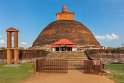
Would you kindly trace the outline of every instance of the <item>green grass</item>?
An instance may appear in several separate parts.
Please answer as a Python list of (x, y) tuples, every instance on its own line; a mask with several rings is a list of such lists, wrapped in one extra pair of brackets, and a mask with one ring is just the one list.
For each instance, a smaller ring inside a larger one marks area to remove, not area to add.
[(20, 67), (4, 67), (4, 64), (0, 64), (0, 83), (19, 83), (20, 81), (25, 79), (33, 75), (34, 71), (33, 68), (34, 70), (34, 64), (21, 64)]
[(112, 79), (117, 83), (124, 83), (124, 64), (111, 64), (109, 65), (105, 65), (105, 69), (109, 70), (113, 73), (107, 75), (108, 77)]
[[(25, 79), (33, 75), (34, 73), (34, 64), (21, 64), (20, 67), (4, 67), (4, 64), (0, 64), (0, 83), (19, 83), (20, 81)], [(113, 73), (107, 75), (108, 77), (114, 80), (115, 80), (116, 83), (124, 83), (124, 64), (112, 64), (108, 65), (105, 65), (105, 69), (109, 70)]]

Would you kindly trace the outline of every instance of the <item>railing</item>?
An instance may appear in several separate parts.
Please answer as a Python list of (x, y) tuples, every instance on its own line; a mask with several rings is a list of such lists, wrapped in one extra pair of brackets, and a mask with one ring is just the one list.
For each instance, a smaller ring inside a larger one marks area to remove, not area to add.
[(61, 73), (67, 73), (68, 71), (68, 61), (67, 60), (57, 59), (48, 59), (42, 58), (40, 59), (36, 59), (36, 72), (48, 72)]
[(84, 73), (99, 73), (97, 74), (102, 73), (102, 68), (103, 70), (104, 66), (101, 60), (84, 60)]

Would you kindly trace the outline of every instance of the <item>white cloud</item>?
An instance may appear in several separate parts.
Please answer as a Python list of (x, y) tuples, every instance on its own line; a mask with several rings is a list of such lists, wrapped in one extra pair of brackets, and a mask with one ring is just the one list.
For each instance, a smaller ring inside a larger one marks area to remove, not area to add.
[(4, 39), (0, 39), (0, 47), (6, 47), (6, 41)]
[(6, 42), (5, 38), (1, 35), (0, 36), (0, 47), (6, 47)]
[(5, 44), (5, 40), (1, 39), (0, 40), (0, 44)]
[(31, 45), (27, 42), (23, 41), (24, 42), (20, 42), (19, 46), (22, 47), (27, 48)]
[(21, 42), (21, 45), (25, 45), (24, 46), (29, 44), (26, 43), (28, 42)]
[(114, 34), (108, 35), (108, 34), (100, 36), (95, 36), (97, 39), (102, 40), (114, 40), (119, 39), (119, 36), (113, 33)]
[(114, 34), (112, 34), (113, 39), (118, 39), (120, 37), (118, 35)]
[(98, 39), (103, 40), (106, 38), (103, 34), (103, 36), (94, 36)]

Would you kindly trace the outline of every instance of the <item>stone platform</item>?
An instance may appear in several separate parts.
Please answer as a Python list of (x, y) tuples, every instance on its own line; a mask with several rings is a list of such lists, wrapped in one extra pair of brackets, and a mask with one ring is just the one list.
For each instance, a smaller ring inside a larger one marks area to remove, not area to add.
[(68, 61), (68, 69), (82, 69), (83, 67), (84, 60), (88, 60), (87, 56), (86, 56), (85, 52), (81, 51), (79, 52), (53, 52), (47, 53), (49, 54), (45, 57), (48, 59), (67, 59)]

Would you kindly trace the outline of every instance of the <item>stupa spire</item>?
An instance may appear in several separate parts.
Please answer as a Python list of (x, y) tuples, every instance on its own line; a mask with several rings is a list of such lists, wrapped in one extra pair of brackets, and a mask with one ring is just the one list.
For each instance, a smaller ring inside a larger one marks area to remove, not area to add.
[(56, 16), (56, 20), (74, 20), (74, 13), (72, 12), (68, 12), (68, 8), (66, 6), (62, 6), (62, 12), (61, 13), (57, 13)]
[(66, 6), (62, 6), (62, 13), (68, 12), (68, 8)]

